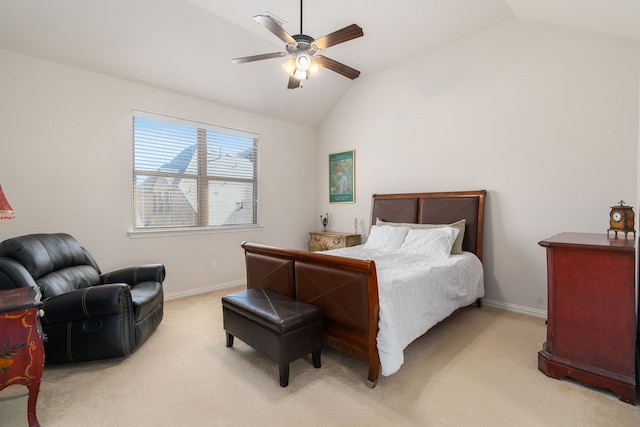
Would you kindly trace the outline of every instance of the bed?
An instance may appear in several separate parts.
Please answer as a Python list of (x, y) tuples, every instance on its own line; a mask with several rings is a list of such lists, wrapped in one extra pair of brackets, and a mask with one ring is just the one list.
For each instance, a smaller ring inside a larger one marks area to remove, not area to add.
[[(480, 308), (484, 289), (483, 285), (482, 258), (485, 190), (472, 191), (440, 192), (372, 195), (371, 224), (399, 226), (410, 228), (409, 224), (448, 224), (465, 222), (461, 250), (443, 263), (457, 263), (459, 259), (464, 259), (465, 269), (479, 270), (480, 278), (475, 290), (452, 303), (451, 291), (440, 296), (428, 294), (420, 299), (402, 294), (401, 288), (416, 290), (404, 281), (389, 292), (387, 282), (395, 280), (384, 265), (405, 262), (401, 259), (368, 252), (365, 244), (354, 248), (322, 252), (311, 252), (280, 248), (247, 242), (242, 243), (245, 254), (248, 288), (267, 288), (322, 308), (325, 316), (324, 339), (326, 345), (365, 361), (368, 365), (367, 387), (374, 388), (381, 374), (389, 375), (396, 371), (402, 363), (402, 352), (406, 346), (433, 326), (463, 307), (475, 304)], [(426, 318), (414, 325), (412, 320), (395, 321), (391, 316), (391, 307), (404, 307), (413, 304), (418, 316)], [(389, 323), (394, 324), (396, 329), (407, 333), (400, 339), (389, 339), (378, 335), (385, 331)], [(446, 285), (457, 293), (455, 281), (460, 274), (455, 272), (453, 285)], [(387, 300), (391, 293), (401, 298), (392, 302)], [(437, 274), (431, 280), (439, 281), (443, 277)]]

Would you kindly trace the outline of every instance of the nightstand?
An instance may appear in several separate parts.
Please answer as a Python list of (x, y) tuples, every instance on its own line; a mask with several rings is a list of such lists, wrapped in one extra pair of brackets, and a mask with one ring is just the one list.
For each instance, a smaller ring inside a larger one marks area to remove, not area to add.
[(313, 252), (348, 247), (358, 245), (361, 243), (361, 234), (356, 234), (333, 232), (324, 232), (318, 231), (318, 232), (309, 232), (310, 237), (309, 244), (309, 251)]
[(41, 291), (36, 287), (26, 287), (0, 291), (0, 390), (14, 384), (19, 384), (27, 386), (29, 393), (27, 409), (28, 426), (33, 427), (39, 426), (36, 414), (36, 406), (44, 365), (44, 349), (39, 318)]

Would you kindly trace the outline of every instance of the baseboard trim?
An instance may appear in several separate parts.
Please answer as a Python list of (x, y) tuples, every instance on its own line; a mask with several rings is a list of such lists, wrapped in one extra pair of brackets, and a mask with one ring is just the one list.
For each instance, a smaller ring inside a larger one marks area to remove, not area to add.
[(542, 318), (547, 318), (547, 311), (545, 310), (534, 309), (529, 307), (512, 304), (482, 298), (483, 305), (484, 305), (524, 314)]
[(191, 296), (227, 288), (230, 288), (246, 284), (246, 280), (239, 280), (235, 281), (227, 282), (217, 284), (210, 286), (182, 291), (167, 293), (165, 295), (165, 300), (168, 300)]

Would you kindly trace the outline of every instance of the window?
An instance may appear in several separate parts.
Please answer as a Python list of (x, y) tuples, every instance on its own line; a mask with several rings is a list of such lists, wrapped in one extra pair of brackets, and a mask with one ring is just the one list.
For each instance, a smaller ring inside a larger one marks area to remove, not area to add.
[(134, 208), (134, 230), (195, 227), (215, 227), (257, 225), (258, 151), (258, 135), (143, 112), (133, 111), (134, 166), (133, 202)]

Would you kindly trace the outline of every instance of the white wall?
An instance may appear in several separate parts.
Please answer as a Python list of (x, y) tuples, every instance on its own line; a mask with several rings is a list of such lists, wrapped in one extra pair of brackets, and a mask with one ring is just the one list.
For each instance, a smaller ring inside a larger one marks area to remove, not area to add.
[[(131, 264), (160, 261), (167, 265), (167, 294), (176, 295), (243, 281), (245, 270), (239, 243), (247, 240), (303, 249), (306, 245), (309, 230), (319, 229), (319, 213), (330, 212), (332, 230), (352, 231), (356, 216), (361, 229), (369, 226), (371, 193), (480, 189), (488, 189), (485, 245), (487, 300), (542, 314), (546, 309), (546, 269), (544, 251), (536, 242), (562, 231), (604, 232), (607, 228), (609, 207), (622, 198), (638, 210), (639, 57), (637, 44), (620, 39), (516, 20), (397, 65), (392, 69), (359, 78), (316, 134), (315, 130), (3, 50), (0, 57), (0, 183), (17, 213), (15, 221), (0, 221), (0, 239), (32, 232), (67, 232), (76, 236), (96, 257), (105, 271)], [(131, 109), (139, 109), (262, 134), (262, 231), (135, 239), (126, 236), (131, 226)], [(356, 204), (328, 204), (328, 154), (356, 148)], [(209, 265), (215, 258), (219, 269), (211, 272)]]
[[(537, 243), (548, 236), (567, 231), (604, 233), (608, 227), (609, 207), (623, 199), (638, 212), (637, 170), (639, 57), (637, 44), (625, 40), (546, 25), (514, 20), (381, 72), (360, 78), (323, 124), (319, 133), (318, 160), (318, 211), (332, 215), (332, 229), (352, 231), (355, 217), (368, 229), (371, 193), (380, 193), (488, 189), (484, 254), (486, 298), (495, 304), (544, 315), (547, 299), (545, 251)], [(342, 205), (328, 203), (327, 154), (356, 149), (356, 204)]]
[[(315, 130), (178, 95), (168, 92), (7, 51), (0, 49), (0, 182), (16, 213), (15, 221), (0, 221), (0, 239), (34, 232), (64, 232), (74, 235), (95, 257), (104, 271), (144, 262), (164, 262), (167, 268), (166, 292), (170, 296), (242, 282), (246, 274), (240, 243), (245, 240), (299, 248), (305, 248), (310, 228), (314, 227), (316, 178), (315, 163), (317, 134)], [(132, 239), (126, 233), (132, 228), (132, 108), (232, 128), (255, 132), (261, 134), (260, 217), (264, 228), (259, 231)], [(217, 260), (217, 271), (210, 271), (211, 260)]]

